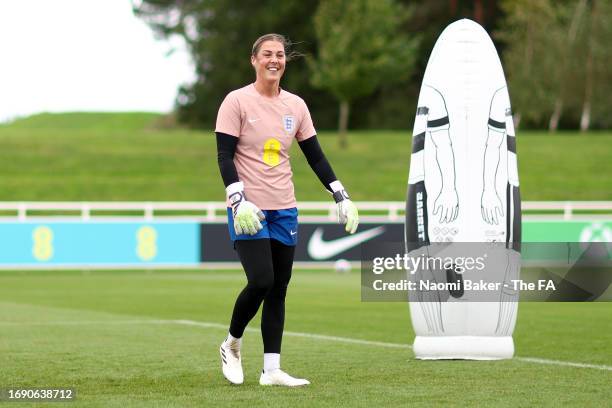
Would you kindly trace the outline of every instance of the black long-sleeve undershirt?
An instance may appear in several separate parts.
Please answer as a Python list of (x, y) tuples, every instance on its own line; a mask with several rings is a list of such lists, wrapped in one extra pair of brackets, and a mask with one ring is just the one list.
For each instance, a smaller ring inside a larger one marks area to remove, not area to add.
[(216, 132), (217, 152), (217, 158), (220, 171), (225, 187), (229, 186), (231, 184), (239, 181), (237, 171), (233, 159), (235, 154), (238, 138), (224, 133)]
[(331, 192), (330, 187), (330, 183), (337, 180), (337, 179), (330, 165), (321, 148), (316, 136), (315, 135), (298, 143), (308, 163), (323, 185), (325, 189)]
[[(298, 143), (308, 163), (323, 185), (325, 189), (330, 190), (329, 184), (337, 179), (318, 142), (316, 135), (313, 136)], [(221, 174), (225, 187), (231, 184), (239, 181), (237, 171), (233, 160), (238, 142), (238, 138), (224, 133), (216, 132), (217, 150), (217, 158)]]

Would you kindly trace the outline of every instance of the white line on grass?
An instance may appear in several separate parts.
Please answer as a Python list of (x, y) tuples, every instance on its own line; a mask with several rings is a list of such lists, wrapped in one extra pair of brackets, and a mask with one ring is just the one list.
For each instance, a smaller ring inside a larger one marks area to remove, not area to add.
[[(36, 326), (59, 325), (87, 325), (106, 324), (115, 325), (150, 324), (175, 324), (208, 328), (222, 329), (227, 330), (227, 325), (217, 323), (193, 321), (194, 320), (127, 320), (105, 321), (49, 321), (27, 322), (0, 322), (0, 326), (27, 326), (31, 325)], [(389, 343), (334, 336), (297, 332), (285, 331), (284, 335), (289, 336), (307, 338), (363, 345), (396, 348), (411, 348), (411, 345), (407, 344)], [(245, 328), (249, 332), (259, 332), (259, 330), (254, 328)]]
[[(203, 322), (191, 320), (165, 320), (145, 319), (143, 320), (133, 320), (67, 321), (11, 322), (0, 322), (0, 326), (56, 325), (99, 325), (103, 324), (120, 325), (153, 324), (170, 324), (227, 330), (228, 325), (210, 322)], [(308, 333), (285, 331), (284, 335), (289, 336), (315, 339), (320, 340), (381, 347), (410, 349), (412, 345), (408, 344), (393, 343), (365, 340), (343, 337)], [(612, 371), (612, 366), (582, 363), (527, 357), (522, 357), (516, 356), (513, 360), (530, 363), (580, 368), (594, 369), (606, 371)], [(259, 329), (251, 328), (245, 328), (249, 332), (259, 332)]]
[(4, 322), (0, 322), (0, 326), (53, 326), (55, 325), (60, 326), (97, 325), (101, 324), (112, 325), (125, 325), (148, 324), (168, 324), (175, 323), (175, 321), (169, 320), (142, 319), (140, 320), (103, 320), (81, 321), (77, 320), (71, 321), (24, 321)]
[[(334, 336), (306, 333), (285, 331), (283, 335), (298, 337), (347, 343), (395, 348), (412, 348), (412, 345), (406, 344), (393, 343), (374, 341), (362, 340), (358, 339)], [(612, 366), (587, 364), (537, 358), (523, 357), (515, 357), (514, 360), (522, 361), (531, 363), (535, 363), (553, 365), (572, 367), (597, 369), (601, 370), (612, 371)], [(174, 320), (173, 322), (177, 324), (201, 327), (206, 327), (217, 328), (227, 330), (227, 325), (215, 323), (201, 322), (190, 320)], [(247, 328), (246, 331), (253, 332), (257, 332), (260, 330), (253, 328)]]
[[(296, 332), (284, 331), (284, 335), (289, 336), (331, 341), (355, 344), (396, 348), (411, 348), (412, 346), (408, 344), (388, 343), (386, 342), (372, 341), (342, 337), (316, 334)], [(174, 323), (178, 324), (201, 327), (213, 327), (227, 330), (229, 326), (215, 323), (201, 322), (190, 320), (173, 320)], [(254, 328), (248, 328), (247, 326), (246, 331), (253, 332), (259, 332), (259, 330)]]
[[(373, 346), (377, 346), (393, 348), (412, 348), (412, 345), (408, 344), (391, 343), (385, 342), (363, 340), (351, 338), (306, 333), (285, 331), (283, 335), (298, 337), (347, 343)], [(612, 366), (588, 364), (584, 363), (579, 363), (528, 357), (515, 357), (512, 359), (524, 362), (570, 367), (596, 369), (608, 371), (612, 371)], [(222, 324), (205, 322), (201, 322), (190, 320), (173, 320), (175, 324), (203, 327), (217, 328), (227, 330), (228, 326)], [(247, 328), (246, 331), (253, 332), (259, 332), (259, 330), (254, 328)]]
[(581, 368), (586, 368), (602, 370), (608, 371), (612, 371), (612, 366), (600, 365), (589, 364), (583, 363), (579, 363), (556, 360), (551, 360), (538, 358), (526, 357), (514, 357), (515, 360), (526, 362), (542, 364), (553, 365), (565, 366)]

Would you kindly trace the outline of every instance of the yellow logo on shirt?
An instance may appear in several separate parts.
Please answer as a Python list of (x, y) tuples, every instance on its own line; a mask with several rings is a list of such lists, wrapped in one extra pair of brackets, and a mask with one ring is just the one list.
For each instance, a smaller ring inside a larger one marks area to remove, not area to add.
[(280, 162), (280, 157), (281, 145), (280, 141), (274, 138), (271, 138), (266, 141), (264, 145), (263, 158), (264, 163), (271, 167), (277, 166)]

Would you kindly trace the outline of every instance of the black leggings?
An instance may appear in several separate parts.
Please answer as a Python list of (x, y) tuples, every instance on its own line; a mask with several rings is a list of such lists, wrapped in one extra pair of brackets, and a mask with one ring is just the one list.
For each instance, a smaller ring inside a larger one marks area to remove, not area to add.
[(275, 239), (259, 239), (255, 240), (239, 240), (234, 243), (247, 277), (248, 283), (238, 296), (234, 307), (229, 331), (231, 335), (237, 338), (242, 336), (247, 325), (257, 312), (263, 300), (261, 328), (265, 353), (280, 353), (285, 316), (285, 298), (291, 275), (295, 247), (285, 245)]

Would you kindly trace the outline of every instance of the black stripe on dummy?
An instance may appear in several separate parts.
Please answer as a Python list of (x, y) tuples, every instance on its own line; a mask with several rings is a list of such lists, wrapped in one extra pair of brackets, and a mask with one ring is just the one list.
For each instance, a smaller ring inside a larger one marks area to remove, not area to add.
[(499, 122), (491, 118), (489, 118), (488, 123), (489, 126), (496, 128), (502, 131), (505, 131), (506, 127), (504, 122)]
[(413, 141), (412, 152), (413, 154), (423, 150), (424, 148), (425, 134), (427, 133), (423, 132), (413, 136)]
[(510, 198), (511, 187), (510, 183), (507, 183), (506, 194), (506, 244), (506, 248), (510, 248), (511, 222), (512, 215), (510, 211), (510, 202), (511, 196)]
[(516, 154), (516, 139), (515, 137), (507, 136), (507, 150)]
[(445, 117), (438, 119), (432, 120), (427, 122), (427, 127), (429, 128), (433, 128), (443, 126), (449, 124), (449, 120), (448, 116), (445, 116)]
[(429, 245), (427, 207), (427, 194), (424, 181), (420, 181), (409, 185), (406, 209), (405, 235), (406, 239), (406, 249), (409, 252), (418, 248)]
[(512, 224), (513, 232), (513, 243), (512, 247), (515, 251), (520, 252), (521, 250), (521, 241), (522, 235), (521, 224), (522, 226), (521, 217), (521, 211), (520, 188), (517, 186), (509, 186), (512, 190), (513, 206), (513, 226)]

